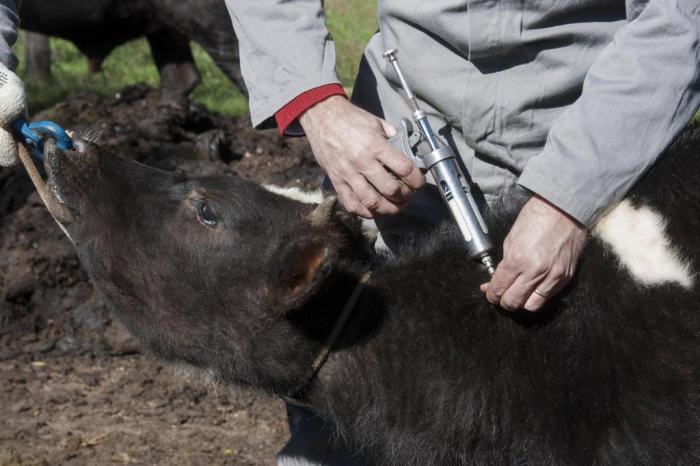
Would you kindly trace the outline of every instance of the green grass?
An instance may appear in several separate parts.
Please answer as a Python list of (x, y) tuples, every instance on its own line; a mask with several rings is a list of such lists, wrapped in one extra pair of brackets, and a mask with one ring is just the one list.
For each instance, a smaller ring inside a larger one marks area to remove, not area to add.
[[(54, 104), (72, 92), (80, 90), (89, 90), (105, 96), (113, 96), (127, 85), (142, 82), (154, 87), (158, 87), (159, 79), (157, 70), (153, 62), (146, 39), (135, 40), (115, 49), (104, 62), (102, 71), (94, 74), (88, 73), (88, 61), (71, 42), (51, 37), (52, 61), (52, 71), (55, 81), (49, 83), (27, 81), (30, 112), (35, 112)], [(193, 99), (202, 103), (212, 110), (235, 115), (247, 114), (247, 103), (242, 95), (198, 45), (192, 44), (196, 64), (202, 76), (202, 82), (192, 93)], [(21, 40), (14, 50), (22, 58), (23, 49)], [(20, 61), (18, 73), (22, 76), (25, 69)]]
[(371, 36), (378, 28), (377, 17), (376, 13), (377, 9), (376, 0), (326, 0), (327, 24), (336, 43), (337, 53), (337, 67), (341, 80), (347, 88), (353, 85), (364, 47)]
[[(51, 46), (53, 56), (52, 71), (55, 83), (26, 82), (31, 113), (48, 107), (65, 98), (69, 93), (80, 90), (90, 90), (110, 98), (126, 85), (143, 82), (157, 88), (159, 80), (157, 71), (153, 63), (146, 39), (135, 40), (115, 49), (105, 61), (101, 73), (89, 75), (87, 59), (69, 42), (52, 37)], [(377, 28), (376, 15), (376, 0), (326, 0), (327, 23), (337, 44), (338, 69), (343, 85), (350, 87), (353, 82), (365, 43)], [(244, 115), (248, 113), (247, 101), (200, 47), (193, 43), (194, 57), (203, 81), (192, 93), (192, 98), (214, 111), (235, 115)], [(24, 69), (21, 60), (23, 56), (23, 45), (21, 37), (14, 49), (20, 60), (19, 75), (23, 76)]]

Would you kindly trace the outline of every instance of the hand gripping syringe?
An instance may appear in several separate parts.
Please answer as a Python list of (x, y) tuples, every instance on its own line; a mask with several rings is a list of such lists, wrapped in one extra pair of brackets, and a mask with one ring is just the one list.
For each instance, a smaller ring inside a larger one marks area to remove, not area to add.
[[(469, 183), (457, 162), (455, 153), (446, 145), (441, 147), (428, 121), (426, 113), (419, 107), (416, 98), (407, 82), (398, 62), (396, 49), (392, 49), (383, 54), (392, 65), (406, 95), (413, 114), (413, 119), (421, 132), (416, 136), (410, 121), (402, 119), (400, 129), (403, 149), (406, 155), (410, 159), (423, 171), (430, 171), (441, 194), (458, 226), (461, 233), (467, 244), (468, 252), (471, 258), (483, 264), (492, 275), (495, 270), (495, 264), (491, 256), (492, 244), (488, 233), (488, 229), (472, 195)], [(431, 153), (421, 154), (414, 150), (421, 137), (430, 145)]]

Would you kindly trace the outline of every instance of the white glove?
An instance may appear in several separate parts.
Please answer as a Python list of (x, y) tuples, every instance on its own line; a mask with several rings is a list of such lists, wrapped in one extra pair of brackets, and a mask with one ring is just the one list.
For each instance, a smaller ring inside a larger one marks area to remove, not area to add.
[(13, 72), (0, 62), (0, 166), (9, 166), (14, 165), (17, 161), (17, 142), (9, 129), (9, 125), (18, 117), (25, 112), (26, 106), (26, 99), (24, 85), (20, 78)]

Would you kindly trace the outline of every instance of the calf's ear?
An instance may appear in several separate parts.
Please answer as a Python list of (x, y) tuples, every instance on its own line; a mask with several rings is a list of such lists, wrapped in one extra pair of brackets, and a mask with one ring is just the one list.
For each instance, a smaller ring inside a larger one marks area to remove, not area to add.
[(284, 313), (292, 311), (299, 308), (317, 293), (321, 291), (326, 278), (330, 275), (336, 251), (322, 235), (313, 233), (297, 237), (281, 245), (274, 256), (269, 267), (267, 288), (266, 293), (272, 306)]
[(329, 227), (338, 209), (338, 199), (334, 196), (326, 196), (323, 200), (309, 215), (292, 238), (282, 243), (273, 256), (270, 265), (266, 293), (272, 306), (285, 314), (301, 307), (316, 294), (322, 291), (322, 287), (330, 274), (338, 251), (334, 244)]
[(321, 203), (312, 211), (308, 217), (308, 219), (312, 226), (320, 227), (324, 227), (328, 225), (338, 210), (339, 206), (339, 201), (335, 195), (328, 195), (323, 198)]

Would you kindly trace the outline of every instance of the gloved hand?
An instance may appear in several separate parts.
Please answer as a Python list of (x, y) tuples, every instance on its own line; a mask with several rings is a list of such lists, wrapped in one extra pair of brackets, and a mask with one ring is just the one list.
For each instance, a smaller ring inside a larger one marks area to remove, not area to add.
[(17, 75), (0, 62), (0, 166), (9, 166), (14, 165), (17, 161), (17, 143), (8, 126), (17, 119), (16, 118), (25, 112), (26, 106), (26, 99), (24, 86), (21, 80)]

